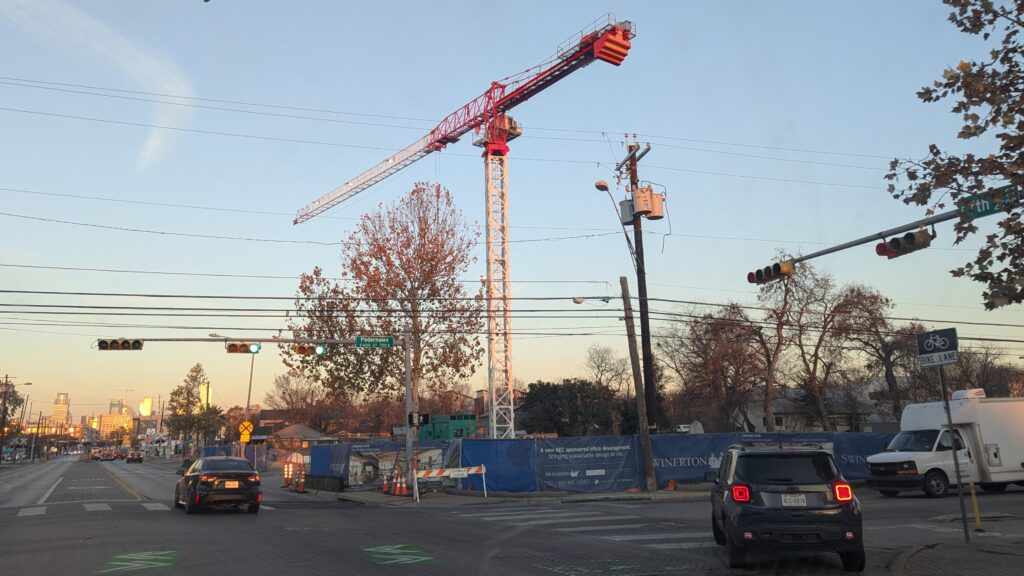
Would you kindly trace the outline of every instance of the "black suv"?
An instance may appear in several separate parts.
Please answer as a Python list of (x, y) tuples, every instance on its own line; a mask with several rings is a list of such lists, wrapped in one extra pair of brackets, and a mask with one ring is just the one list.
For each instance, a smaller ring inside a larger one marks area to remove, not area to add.
[(727, 546), (729, 566), (735, 568), (746, 565), (750, 553), (767, 551), (779, 553), (830, 550), (840, 554), (844, 570), (860, 572), (865, 568), (861, 507), (850, 486), (841, 475), (830, 452), (818, 446), (734, 446), (725, 451), (718, 471), (708, 471), (704, 480), (716, 483), (711, 493), (713, 535), (717, 544)]

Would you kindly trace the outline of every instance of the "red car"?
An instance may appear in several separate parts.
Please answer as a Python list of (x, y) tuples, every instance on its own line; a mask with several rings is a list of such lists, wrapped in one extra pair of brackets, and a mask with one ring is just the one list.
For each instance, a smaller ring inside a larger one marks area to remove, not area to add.
[(130, 463), (135, 462), (142, 463), (144, 458), (142, 452), (129, 452), (125, 460), (126, 463)]

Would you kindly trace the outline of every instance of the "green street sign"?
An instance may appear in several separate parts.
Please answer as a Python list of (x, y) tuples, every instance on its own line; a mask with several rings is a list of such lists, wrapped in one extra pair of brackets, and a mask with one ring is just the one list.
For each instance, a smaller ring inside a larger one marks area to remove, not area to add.
[(374, 563), (385, 565), (420, 564), (436, 564), (437, 561), (415, 546), (406, 544), (366, 548), (362, 549)]
[(394, 336), (356, 336), (356, 348), (394, 348)]
[(95, 571), (95, 574), (102, 574), (118, 572), (126, 572), (153, 569), (169, 568), (177, 562), (179, 555), (178, 551), (150, 551), (117, 555), (113, 557), (105, 564)]
[(1005, 211), (1021, 203), (1020, 189), (1013, 185), (1007, 185), (991, 190), (987, 193), (967, 196), (960, 201), (961, 210), (972, 220)]

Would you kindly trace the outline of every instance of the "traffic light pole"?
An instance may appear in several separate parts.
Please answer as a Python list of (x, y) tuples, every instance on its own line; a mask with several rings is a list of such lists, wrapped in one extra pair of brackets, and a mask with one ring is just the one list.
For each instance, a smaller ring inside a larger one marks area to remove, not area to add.
[(937, 215), (900, 226), (835, 246), (816, 252), (792, 259), (793, 264), (802, 262), (879, 240), (885, 240), (892, 236), (942, 222), (955, 219), (961, 217), (961, 209), (957, 208)]

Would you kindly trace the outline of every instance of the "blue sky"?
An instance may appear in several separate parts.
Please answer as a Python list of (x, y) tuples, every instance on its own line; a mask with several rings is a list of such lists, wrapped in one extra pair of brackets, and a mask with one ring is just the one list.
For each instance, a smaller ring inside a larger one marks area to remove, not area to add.
[[(525, 128), (510, 154), (513, 292), (518, 297), (565, 297), (542, 305), (517, 301), (513, 309), (547, 307), (568, 318), (528, 319), (517, 313), (512, 326), (525, 332), (602, 333), (596, 336), (516, 337), (513, 346), (515, 375), (526, 381), (578, 375), (586, 348), (595, 342), (626, 352), (620, 324), (599, 297), (617, 295), (619, 275), (634, 276), (607, 197), (593, 190), (594, 179), (612, 179), (610, 166), (623, 156), (623, 133), (634, 133), (654, 147), (641, 164), (641, 177), (667, 188), (669, 218), (645, 224), (650, 297), (703, 302), (753, 302), (757, 291), (745, 282), (746, 271), (770, 263), (776, 248), (807, 253), (920, 218), (924, 209), (904, 206), (888, 197), (882, 177), (891, 157), (921, 157), (932, 142), (956, 151), (985, 145), (955, 141), (957, 122), (946, 104), (921, 104), (914, 93), (959, 61), (985, 52), (983, 43), (955, 32), (939, 2), (557, 2), (410, 2), (376, 3), (231, 1), (65, 3), (49, 1), (5, 1), (0, 11), (0, 146), (0, 288), (11, 290), (272, 296), (293, 296), (296, 276), (318, 265), (337, 275), (339, 246), (312, 244), (342, 241), (360, 214), (397, 198), (417, 180), (437, 180), (452, 191), (470, 220), (483, 222), (483, 165), (468, 137), (307, 224), (292, 226), (294, 211), (425, 134), (441, 118), (485, 90), (489, 83), (544, 61), (562, 41), (608, 10), (637, 25), (632, 51), (619, 69), (597, 61), (512, 112)], [(104, 410), (110, 398), (166, 395), (198, 361), (211, 374), (216, 402), (225, 407), (245, 402), (249, 358), (227, 355), (217, 344), (148, 344), (143, 354), (100, 354), (90, 347), (96, 337), (204, 337), (212, 326), (229, 335), (269, 334), (235, 329), (279, 327), (278, 319), (31, 315), (10, 312), (0, 319), (0, 371), (35, 382), (31, 399), (49, 406), (58, 392), (70, 392), (74, 415)], [(951, 225), (944, 224), (932, 248), (891, 262), (875, 257), (871, 245), (814, 261), (841, 283), (867, 283), (898, 301), (897, 317), (1020, 324), (1019, 306), (984, 313), (978, 285), (947, 273), (973, 256), (981, 236), (953, 247)], [(45, 304), (280, 307), (288, 303), (81, 297), (2, 294), (4, 304)], [(252, 398), (259, 401), (283, 366), (269, 347), (257, 358)], [(289, 277), (234, 278), (37, 269), (26, 265)], [(1019, 328), (961, 325), (960, 335), (1020, 338)], [(184, 234), (280, 240), (267, 242), (190, 237), (99, 228), (94, 225)], [(195, 326), (191, 329), (67, 326), (74, 322)], [(1000, 344), (1010, 359), (1024, 352), (1020, 345)], [(467, 282), (483, 275), (483, 250)], [(571, 296), (591, 297), (580, 307), (570, 303)], [(66, 325), (35, 327), (42, 319)]]

